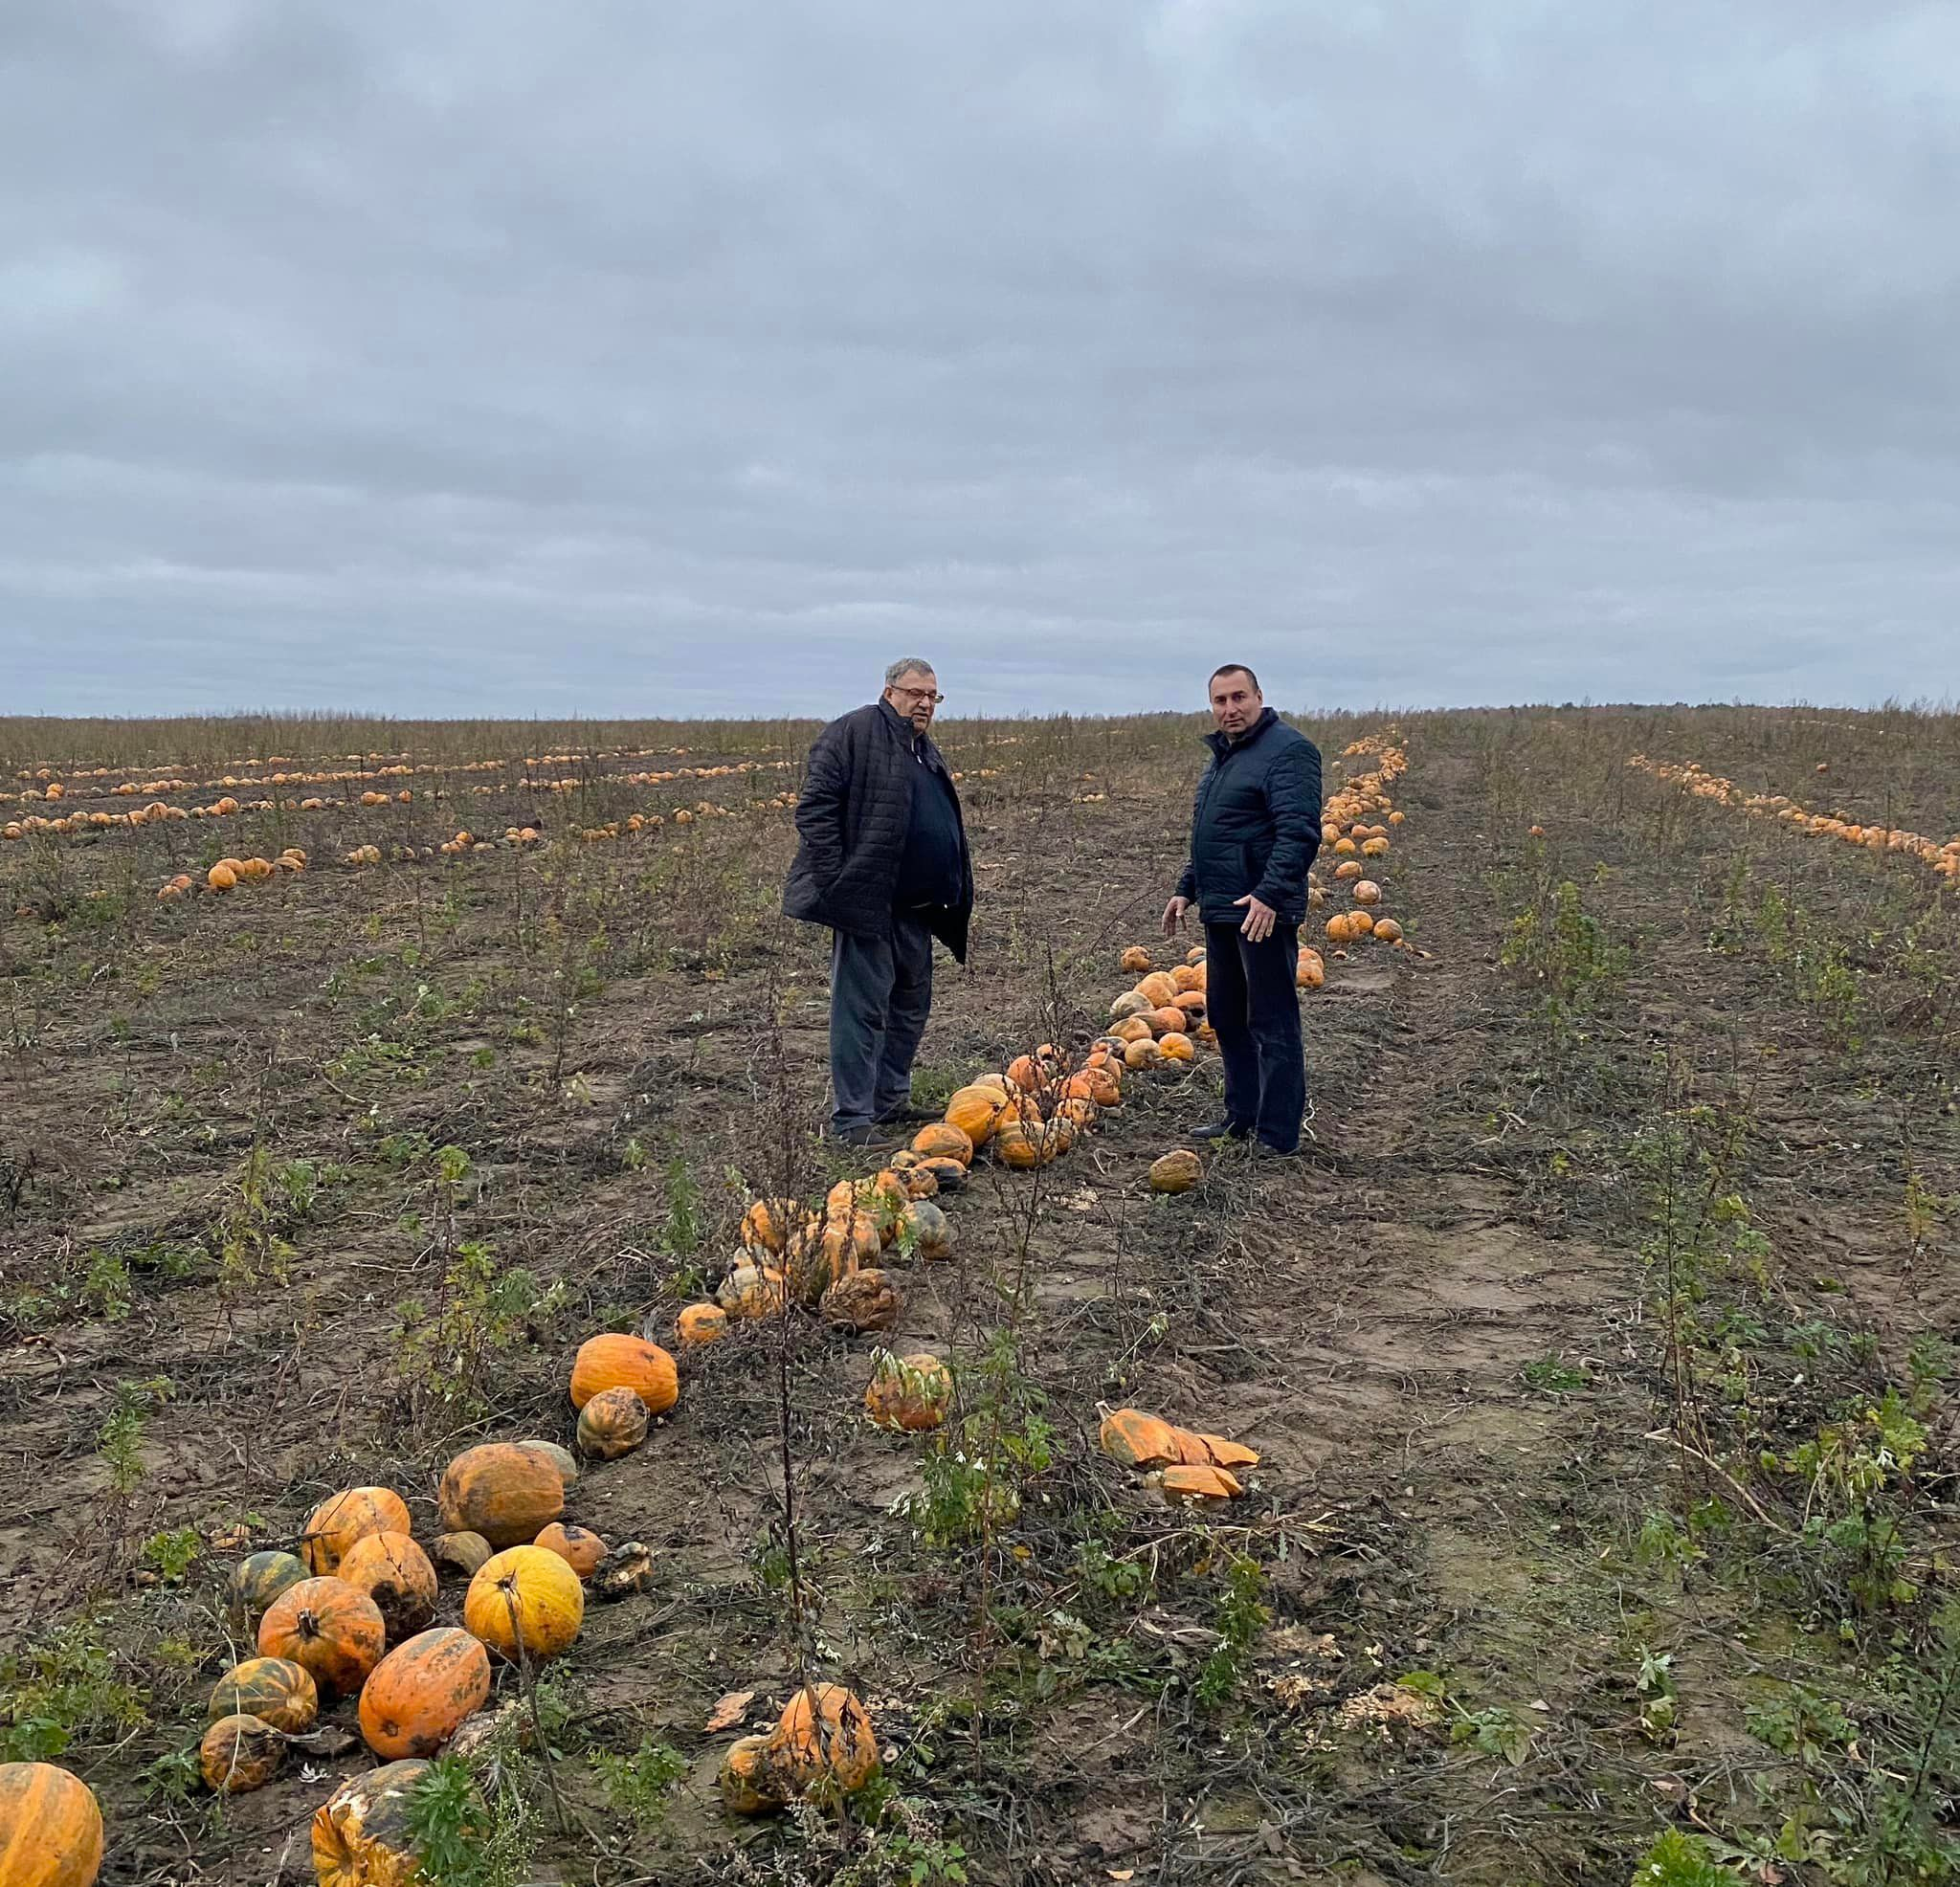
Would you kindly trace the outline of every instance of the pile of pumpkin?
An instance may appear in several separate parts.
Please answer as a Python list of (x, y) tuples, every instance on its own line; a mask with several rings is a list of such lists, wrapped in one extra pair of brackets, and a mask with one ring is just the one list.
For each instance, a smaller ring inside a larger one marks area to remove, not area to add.
[(870, 1179), (838, 1181), (815, 1212), (794, 1200), (768, 1198), (753, 1201), (741, 1221), (740, 1240), (713, 1299), (684, 1306), (677, 1321), (675, 1337), (683, 1349), (714, 1343), (727, 1336), (732, 1321), (774, 1315), (792, 1307), (814, 1309), (834, 1327), (855, 1333), (888, 1329), (897, 1321), (902, 1300), (887, 1264), (907, 1257), (930, 1263), (951, 1257), (956, 1235), (936, 1197), (964, 1186), (974, 1150), (970, 1137), (943, 1123), (932, 1123)]
[(1827, 815), (1814, 812), (1787, 795), (1750, 793), (1725, 777), (1709, 773), (1697, 763), (1676, 766), (1635, 754), (1626, 764), (1698, 796), (1715, 800), (1756, 817), (1772, 817), (1812, 834), (1832, 838), (1868, 851), (1905, 855), (1949, 880), (1960, 879), (1960, 834), (1941, 843), (1913, 831), (1854, 821), (1840, 811)]
[[(276, 859), (225, 857), (214, 863), (204, 876), (206, 888), (215, 894), (227, 893), (244, 884), (264, 882), (280, 874), (297, 875), (306, 870), (307, 853), (296, 846), (289, 846)], [(158, 899), (168, 901), (184, 897), (194, 889), (194, 881), (189, 874), (178, 874), (158, 890)]]
[[(611, 1550), (598, 1535), (561, 1519), (578, 1463), (557, 1443), (536, 1439), (469, 1448), (447, 1466), (436, 1493), (443, 1531), (426, 1550), (413, 1539), (408, 1504), (390, 1487), (348, 1488), (319, 1503), (302, 1527), (300, 1554), (272, 1550), (252, 1554), (234, 1569), (229, 1593), (235, 1621), (256, 1632), (256, 1654), (229, 1670), (214, 1688), (198, 1760), (206, 1783), (224, 1794), (258, 1787), (273, 1778), (292, 1740), (311, 1730), (323, 1701), (353, 1697), (364, 1742), (389, 1767), (351, 1780), (316, 1814), (314, 1854), (323, 1883), (366, 1881), (405, 1833), (405, 1809), (388, 1808), (491, 1697), (491, 1653), (514, 1665), (555, 1658), (574, 1642), (584, 1618), (586, 1586), (604, 1598), (622, 1598), (652, 1586), (652, 1554), (637, 1541)], [(569, 1383), (583, 1454), (612, 1459), (643, 1442), (652, 1417), (676, 1406), (679, 1375), (668, 1352), (639, 1338), (601, 1334), (580, 1347)], [(439, 1567), (467, 1577), (461, 1629), (434, 1625)]]
[[(255, 1633), (256, 1654), (229, 1669), (212, 1691), (199, 1763), (206, 1784), (224, 1794), (257, 1788), (277, 1774), (291, 1738), (311, 1731), (323, 1702), (354, 1698), (362, 1736), (374, 1754), (388, 1762), (435, 1755), (489, 1698), (492, 1688), (491, 1652), (512, 1662), (554, 1658), (573, 1642), (583, 1620), (586, 1580), (606, 1576), (601, 1589), (637, 1589), (620, 1575), (637, 1556), (611, 1556), (599, 1537), (559, 1519), (576, 1467), (568, 1453), (546, 1441), (479, 1444), (449, 1463), (436, 1500), (445, 1530), (426, 1550), (413, 1537), (408, 1503), (390, 1487), (360, 1486), (330, 1495), (306, 1519), (297, 1554), (273, 1549), (252, 1553), (234, 1569), (229, 1589), (234, 1621)], [(439, 1567), (468, 1576), (460, 1628), (435, 1625)]]

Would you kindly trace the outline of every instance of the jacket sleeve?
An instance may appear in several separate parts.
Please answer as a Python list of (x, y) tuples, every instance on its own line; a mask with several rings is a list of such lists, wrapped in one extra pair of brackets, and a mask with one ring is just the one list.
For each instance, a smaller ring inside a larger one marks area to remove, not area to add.
[(845, 809), (851, 771), (848, 731), (840, 722), (823, 729), (811, 749), (794, 816), (795, 828), (807, 852), (813, 881), (820, 886), (828, 885), (841, 873), (845, 859)]
[(1262, 877), (1254, 895), (1277, 911), (1302, 907), (1308, 870), (1317, 855), (1321, 837), (1322, 783), (1318, 749), (1303, 742), (1283, 750), (1267, 775), (1266, 786), (1269, 808), (1275, 824), (1275, 838)]

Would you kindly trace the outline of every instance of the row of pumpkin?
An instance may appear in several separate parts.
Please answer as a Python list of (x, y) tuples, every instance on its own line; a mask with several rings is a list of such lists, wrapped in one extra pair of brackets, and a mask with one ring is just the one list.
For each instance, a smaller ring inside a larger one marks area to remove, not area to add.
[(1757, 817), (1773, 818), (1812, 834), (1835, 839), (1871, 852), (1903, 855), (1913, 858), (1949, 881), (1960, 880), (1960, 834), (1942, 842), (1907, 829), (1857, 822), (1840, 811), (1828, 814), (1816, 813), (1787, 795), (1748, 792), (1731, 780), (1710, 773), (1696, 762), (1676, 765), (1635, 754), (1627, 765), (1697, 796), (1713, 800)]

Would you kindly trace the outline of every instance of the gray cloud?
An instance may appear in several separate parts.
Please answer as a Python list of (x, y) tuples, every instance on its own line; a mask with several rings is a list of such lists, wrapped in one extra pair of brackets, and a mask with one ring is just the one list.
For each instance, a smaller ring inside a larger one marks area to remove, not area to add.
[(862, 696), (892, 649), (930, 651), (957, 708), (1144, 708), (1192, 699), (1221, 651), (1256, 659), (1287, 704), (1645, 698), (1873, 699), (1960, 693), (1960, 12), (1788, 0), (1563, 7), (1508, 0), (1332, 7), (1276, 0), (991, 0), (983, 7), (443, 3), (395, 10), (307, 0), (18, 0), (0, 24), (0, 712), (351, 703), (409, 713), (825, 711)]

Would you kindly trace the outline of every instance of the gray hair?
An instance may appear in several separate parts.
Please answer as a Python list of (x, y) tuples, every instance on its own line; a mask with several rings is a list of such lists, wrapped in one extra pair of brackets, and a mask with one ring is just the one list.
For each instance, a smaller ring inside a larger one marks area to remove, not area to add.
[(892, 663), (884, 672), (884, 684), (889, 687), (902, 680), (906, 675), (917, 672), (937, 676), (930, 661), (917, 657), (905, 657)]

